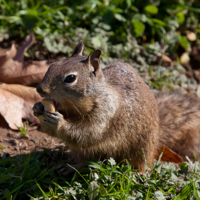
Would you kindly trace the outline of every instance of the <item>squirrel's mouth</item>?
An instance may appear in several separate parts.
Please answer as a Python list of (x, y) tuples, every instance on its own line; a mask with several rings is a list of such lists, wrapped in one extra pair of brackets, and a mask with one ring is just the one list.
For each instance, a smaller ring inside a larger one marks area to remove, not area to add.
[(66, 101), (62, 103), (59, 102), (54, 99), (46, 99), (46, 98), (42, 100), (42, 103), (44, 107), (45, 112), (46, 111), (54, 112), (56, 111), (62, 114), (65, 119), (74, 119), (81, 116), (81, 114), (80, 110), (75, 104), (68, 101)]

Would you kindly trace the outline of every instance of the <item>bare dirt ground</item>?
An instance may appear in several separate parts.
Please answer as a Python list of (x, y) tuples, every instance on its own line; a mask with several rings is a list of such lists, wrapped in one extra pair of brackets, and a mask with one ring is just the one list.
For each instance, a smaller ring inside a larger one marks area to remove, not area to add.
[(27, 132), (26, 137), (23, 136), (21, 132), (17, 131), (12, 131), (14, 130), (9, 129), (5, 121), (2, 123), (3, 119), (1, 119), (0, 134), (0, 145), (2, 146), (0, 149), (0, 160), (4, 153), (5, 152), (7, 156), (13, 157), (16, 156), (20, 154), (27, 154), (35, 150), (39, 151), (43, 150), (43, 148), (51, 149), (53, 150), (58, 147), (65, 147), (64, 143), (60, 140), (56, 138), (54, 138), (41, 131), (37, 126), (30, 126)]

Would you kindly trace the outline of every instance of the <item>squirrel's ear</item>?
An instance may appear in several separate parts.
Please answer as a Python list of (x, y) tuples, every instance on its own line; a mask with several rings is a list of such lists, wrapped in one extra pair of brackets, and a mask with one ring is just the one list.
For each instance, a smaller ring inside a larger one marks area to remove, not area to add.
[(93, 71), (91, 67), (93, 67), (95, 72), (97, 70), (100, 68), (101, 68), (100, 65), (100, 60), (101, 50), (97, 49), (99, 50), (95, 50), (88, 56), (87, 61), (86, 63), (89, 68), (90, 71)]
[(83, 41), (81, 40), (77, 45), (72, 55), (72, 57), (75, 56), (82, 56), (82, 54), (84, 47)]
[(100, 60), (101, 50), (97, 49), (99, 50), (94, 50), (88, 57), (86, 61), (86, 64), (90, 72), (94, 72), (93, 73), (98, 79), (103, 78), (103, 74), (101, 69)]

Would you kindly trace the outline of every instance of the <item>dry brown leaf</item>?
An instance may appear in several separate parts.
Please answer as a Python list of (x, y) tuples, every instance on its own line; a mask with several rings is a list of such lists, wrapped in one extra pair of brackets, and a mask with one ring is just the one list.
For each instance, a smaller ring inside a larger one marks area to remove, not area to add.
[[(155, 158), (157, 161), (159, 157), (162, 152), (163, 152), (163, 157), (162, 155), (161, 161), (170, 162), (176, 163), (180, 163), (184, 162), (183, 158), (179, 155), (166, 146), (163, 145), (158, 149), (157, 154), (155, 157)], [(164, 153), (163, 151), (164, 149)]]
[(16, 83), (24, 85), (32, 85), (36, 84), (40, 82), (44, 76), (49, 66), (47, 62), (48, 61), (35, 61), (23, 63), (9, 59), (0, 67), (0, 82), (11, 83)]
[[(49, 65), (47, 61), (34, 61), (24, 62), (23, 59), (23, 55), (26, 50), (32, 45), (35, 39), (33, 34), (31, 31), (31, 34), (27, 36), (23, 44), (20, 49), (16, 51), (15, 46), (13, 45), (10, 50), (3, 53), (2, 52), (2, 57), (0, 54), (0, 82), (11, 83), (16, 83), (24, 85), (32, 85), (36, 84), (40, 82), (44, 76), (49, 66)], [(3, 52), (3, 50), (0, 51)]]
[(172, 60), (167, 56), (163, 54), (161, 57), (163, 62), (162, 64), (165, 66), (173, 66), (174, 64)]
[(31, 29), (31, 33), (27, 36), (26, 36), (25, 40), (22, 45), (18, 50), (14, 58), (12, 59), (19, 62), (23, 62), (24, 55), (24, 51), (25, 52), (31, 47), (34, 42), (35, 44), (35, 37), (32, 30)]
[(4, 83), (0, 84), (0, 89), (6, 90), (7, 91), (13, 94), (18, 96), (19, 97), (32, 104), (32, 105), (37, 102), (40, 102), (42, 99), (38, 93), (37, 94), (36, 88), (32, 87), (25, 86), (16, 84), (7, 84)]
[(11, 59), (16, 55), (17, 51), (16, 46), (15, 48), (15, 44), (12, 44), (12, 45), (10, 49), (4, 49), (0, 48), (0, 66), (2, 66), (7, 60)]
[(18, 126), (22, 126), (22, 123), (23, 125), (22, 119), (27, 120), (31, 123), (39, 123), (38, 119), (33, 115), (32, 108), (33, 105), (32, 104), (17, 96), (5, 90), (1, 89), (0, 90), (0, 106), (0, 112), (1, 116), (5, 119), (11, 129), (17, 130), (16, 124)]

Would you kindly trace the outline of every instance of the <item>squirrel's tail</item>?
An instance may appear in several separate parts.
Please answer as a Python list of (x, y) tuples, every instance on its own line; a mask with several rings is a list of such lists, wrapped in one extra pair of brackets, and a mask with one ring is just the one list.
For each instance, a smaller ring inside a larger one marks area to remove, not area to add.
[(200, 162), (200, 99), (194, 96), (187, 94), (182, 94), (178, 92), (173, 92), (171, 93), (161, 93), (155, 95), (157, 101), (159, 113), (160, 123), (160, 131), (159, 140), (160, 144), (164, 144), (170, 148), (175, 152), (182, 156), (185, 161), (187, 155), (191, 160), (195, 161), (193, 154), (194, 154)]

